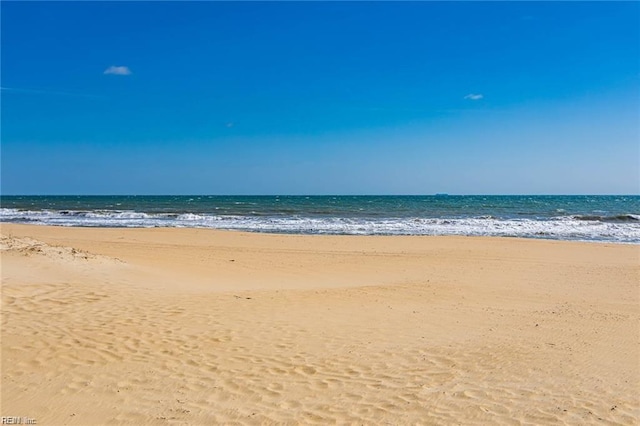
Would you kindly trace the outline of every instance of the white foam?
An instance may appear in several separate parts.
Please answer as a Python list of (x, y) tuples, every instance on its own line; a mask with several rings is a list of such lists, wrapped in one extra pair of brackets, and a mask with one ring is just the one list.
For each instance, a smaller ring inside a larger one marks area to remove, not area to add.
[(72, 211), (24, 211), (2, 208), (0, 212), (0, 222), (32, 223), (67, 226), (122, 227), (197, 227), (260, 232), (318, 234), (379, 235), (455, 235), (500, 236), (570, 240), (598, 241), (640, 244), (640, 222), (627, 222), (623, 223), (581, 220), (568, 216), (545, 220), (523, 219), (501, 219), (489, 216), (470, 218), (395, 218), (373, 219), (334, 217), (252, 216), (237, 216), (187, 213), (179, 214), (153, 214), (130, 211), (96, 211), (92, 212)]
[(131, 211), (98, 211), (96, 212), (87, 212), (85, 217), (92, 218), (106, 218), (117, 219), (146, 219), (154, 217), (148, 214), (139, 212)]

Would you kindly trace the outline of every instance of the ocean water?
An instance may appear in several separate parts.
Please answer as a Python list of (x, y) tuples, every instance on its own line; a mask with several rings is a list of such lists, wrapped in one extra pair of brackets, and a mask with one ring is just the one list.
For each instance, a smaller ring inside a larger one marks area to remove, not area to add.
[(276, 233), (367, 235), (467, 235), (517, 237), (640, 244), (640, 196), (436, 196), (4, 196), (0, 197), (0, 222), (92, 227), (195, 227)]

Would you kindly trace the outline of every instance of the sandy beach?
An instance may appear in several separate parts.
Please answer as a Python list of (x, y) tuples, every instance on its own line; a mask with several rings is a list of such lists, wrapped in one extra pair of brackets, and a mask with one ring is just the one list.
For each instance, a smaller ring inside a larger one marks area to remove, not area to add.
[(143, 229), (75, 228), (1, 224), (2, 301), (1, 415), (33, 419), (40, 425), (359, 424), (638, 424), (640, 420), (640, 247), (636, 245), (474, 237), (302, 236), (165, 228)]

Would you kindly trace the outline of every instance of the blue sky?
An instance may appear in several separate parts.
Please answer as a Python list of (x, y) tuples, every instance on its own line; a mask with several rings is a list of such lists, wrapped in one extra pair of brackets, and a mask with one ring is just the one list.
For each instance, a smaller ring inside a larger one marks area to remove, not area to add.
[(3, 194), (429, 194), (439, 192), (463, 194), (636, 194), (640, 193), (640, 2), (587, 2), (351, 2), (1, 2), (1, 188)]

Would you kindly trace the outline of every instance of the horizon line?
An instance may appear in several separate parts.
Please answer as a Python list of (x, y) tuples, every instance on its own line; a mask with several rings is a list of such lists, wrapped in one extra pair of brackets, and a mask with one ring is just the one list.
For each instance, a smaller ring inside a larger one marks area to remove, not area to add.
[(30, 194), (0, 194), (0, 197), (107, 197), (211, 197), (403, 197), (456, 196), (640, 196), (640, 193), (635, 194), (627, 193), (554, 193), (470, 193), (466, 194), (460, 193), (436, 193), (414, 194), (326, 194), (279, 194), (275, 193), (271, 194), (211, 194), (197, 193), (187, 194), (103, 194)]

